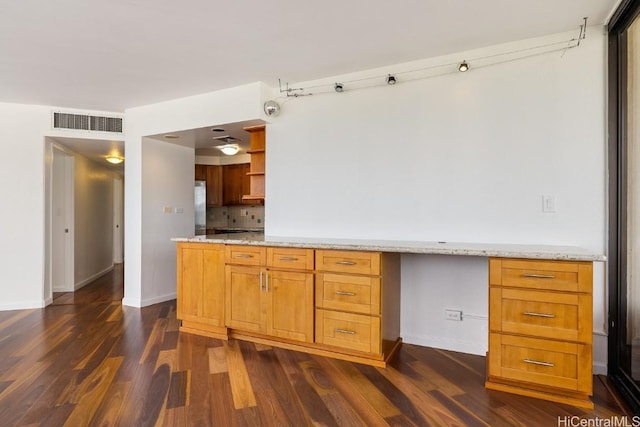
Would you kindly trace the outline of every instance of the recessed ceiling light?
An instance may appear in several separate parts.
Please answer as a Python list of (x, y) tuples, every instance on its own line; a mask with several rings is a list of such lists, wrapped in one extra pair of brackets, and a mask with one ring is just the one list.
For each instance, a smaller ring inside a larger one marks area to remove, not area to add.
[(164, 135), (164, 138), (169, 139), (177, 139), (180, 137), (177, 135), (172, 134), (171, 134)]
[(226, 145), (215, 147), (221, 150), (225, 155), (235, 155), (239, 150), (239, 149), (238, 145), (234, 144), (226, 144)]
[(116, 155), (111, 155), (107, 157), (106, 156), (105, 160), (113, 164), (119, 164), (123, 162), (124, 160), (125, 159), (121, 157)]
[(221, 128), (212, 128), (214, 129), (210, 129), (214, 132), (225, 132), (225, 129)]

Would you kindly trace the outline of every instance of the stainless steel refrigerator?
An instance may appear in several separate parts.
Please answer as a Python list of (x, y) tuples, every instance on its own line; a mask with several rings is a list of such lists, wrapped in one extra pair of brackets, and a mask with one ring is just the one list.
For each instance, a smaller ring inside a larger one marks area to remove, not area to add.
[(206, 181), (202, 180), (196, 180), (194, 188), (194, 200), (195, 204), (194, 208), (195, 214), (195, 234), (197, 235), (206, 234)]

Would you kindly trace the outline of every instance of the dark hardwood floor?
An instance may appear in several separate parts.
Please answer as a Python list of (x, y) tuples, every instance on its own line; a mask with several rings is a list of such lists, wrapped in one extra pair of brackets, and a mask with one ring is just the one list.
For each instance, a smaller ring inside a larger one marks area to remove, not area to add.
[(174, 301), (139, 309), (121, 306), (123, 292), (122, 268), (119, 264), (113, 272), (73, 293), (56, 294), (54, 303), (45, 309), (0, 312), (0, 426), (152, 426), (306, 426), (414, 426), (558, 426), (558, 417), (608, 418), (631, 415), (615, 393), (606, 377), (594, 376), (595, 411), (587, 411), (568, 406), (484, 389), (485, 357), (476, 356), (405, 344), (389, 368), (382, 369), (234, 340), (228, 342), (179, 333)]

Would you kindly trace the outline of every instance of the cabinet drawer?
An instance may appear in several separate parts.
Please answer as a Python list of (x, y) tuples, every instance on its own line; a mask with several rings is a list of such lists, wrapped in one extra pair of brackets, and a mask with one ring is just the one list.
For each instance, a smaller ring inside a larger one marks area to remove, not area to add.
[(275, 268), (292, 269), (313, 270), (314, 266), (314, 249), (283, 248), (269, 247), (267, 250), (267, 266)]
[(489, 375), (511, 380), (535, 384), (591, 394), (592, 388), (591, 345), (545, 340), (491, 333), (490, 338), (490, 350)]
[(592, 342), (591, 320), (592, 316), (592, 305), (590, 295), (579, 293), (557, 293), (544, 291), (491, 287), (490, 292), (490, 329), (495, 331), (526, 335), (537, 337), (576, 341), (589, 344)]
[(324, 273), (317, 273), (316, 280), (316, 306), (320, 308), (336, 310), (349, 311), (358, 313), (380, 315), (380, 278), (365, 276), (356, 276), (340, 274)]
[(266, 255), (266, 248), (257, 246), (233, 245), (226, 245), (226, 264), (233, 264), (259, 266), (265, 265)]
[(548, 261), (511, 259), (490, 259), (490, 284), (499, 286), (549, 290), (569, 292), (592, 292), (592, 263), (588, 262)]
[(316, 342), (351, 350), (377, 354), (381, 354), (380, 322), (380, 318), (365, 315), (339, 312), (320, 309), (316, 309)]
[(316, 269), (320, 271), (347, 273), (370, 275), (380, 275), (380, 253), (372, 252), (345, 251), (323, 250), (316, 250)]

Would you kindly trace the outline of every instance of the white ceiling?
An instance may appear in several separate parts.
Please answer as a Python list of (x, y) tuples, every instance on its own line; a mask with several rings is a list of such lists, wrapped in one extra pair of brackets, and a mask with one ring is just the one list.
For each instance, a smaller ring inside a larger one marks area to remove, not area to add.
[(110, 0), (106, 1), (78, 0), (5, 0), (0, 3), (0, 101), (119, 112), (129, 108), (259, 81), (277, 87), (278, 78), (293, 83), (442, 55), (500, 43), (578, 29), (583, 17), (589, 17), (589, 25), (602, 25), (620, 0), (405, 0), (396, 2), (363, 0), (329, 0), (306, 2), (296, 0), (238, 1), (200, 0)]

